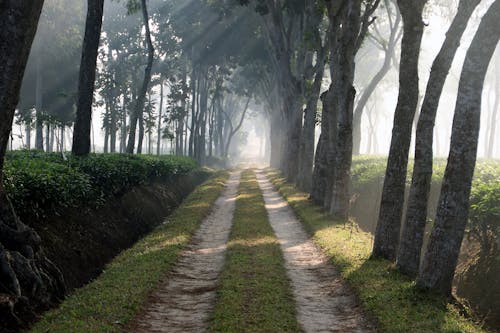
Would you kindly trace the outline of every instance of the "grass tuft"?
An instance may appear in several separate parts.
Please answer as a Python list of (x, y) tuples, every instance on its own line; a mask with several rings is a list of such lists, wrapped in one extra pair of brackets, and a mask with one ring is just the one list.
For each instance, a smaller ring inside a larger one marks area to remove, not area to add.
[(343, 277), (353, 289), (358, 296), (367, 312), (375, 319), (380, 332), (394, 333), (399, 332), (426, 333), (435, 333), (484, 332), (480, 326), (460, 315), (459, 311), (442, 297), (431, 293), (417, 290), (411, 279), (399, 273), (389, 261), (370, 258), (373, 239), (371, 235), (358, 229), (356, 223), (337, 220), (327, 214), (319, 207), (308, 200), (308, 194), (299, 191), (291, 184), (286, 182), (279, 172), (274, 170), (267, 170), (266, 174), (274, 185), (287, 200), (315, 242), (331, 259), (334, 265), (340, 268)]
[(289, 280), (286, 275), (283, 256), (279, 243), (270, 225), (261, 192), (253, 172), (245, 171), (242, 175), (233, 223), (227, 250), (225, 267), (221, 277), (221, 284), (217, 293), (217, 301), (210, 325), (210, 330), (214, 332), (299, 332), (300, 328), (296, 319), (295, 304)]
[(109, 264), (98, 278), (84, 287), (77, 290), (64, 301), (59, 307), (44, 314), (39, 322), (32, 328), (32, 332), (70, 333), (80, 333), (121, 332), (126, 324), (138, 313), (147, 296), (157, 285), (159, 281), (172, 267), (176, 261), (181, 251), (188, 243), (203, 219), (210, 213), (212, 205), (220, 195), (228, 176), (227, 172), (220, 172), (195, 190), (184, 202), (168, 219), (168, 223), (162, 225), (135, 245), (118, 256)]

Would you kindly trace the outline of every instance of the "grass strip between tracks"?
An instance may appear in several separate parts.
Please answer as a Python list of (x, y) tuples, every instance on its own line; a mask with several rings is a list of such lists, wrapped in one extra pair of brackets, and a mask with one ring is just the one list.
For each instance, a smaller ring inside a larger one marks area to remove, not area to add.
[(296, 319), (295, 304), (289, 280), (287, 276), (282, 252), (279, 243), (269, 222), (263, 198), (254, 173), (248, 170), (243, 172), (236, 204), (236, 208), (226, 256), (226, 261), (217, 293), (217, 302), (211, 322), (210, 330), (214, 332), (296, 332), (301, 330)]

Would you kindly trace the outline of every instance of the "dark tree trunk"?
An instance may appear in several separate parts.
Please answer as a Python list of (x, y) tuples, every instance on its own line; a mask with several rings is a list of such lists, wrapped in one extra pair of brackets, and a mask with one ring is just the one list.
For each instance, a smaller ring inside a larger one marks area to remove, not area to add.
[(50, 139), (48, 152), (53, 152), (54, 150), (55, 135), (55, 131), (56, 127), (55, 124), (51, 124), (50, 129)]
[(361, 0), (351, 0), (346, 5), (346, 19), (343, 25), (341, 41), (339, 44), (339, 70), (337, 73), (335, 93), (339, 95), (336, 99), (338, 103), (336, 107), (338, 111), (338, 127), (335, 152), (334, 174), (332, 190), (332, 197), (330, 207), (330, 212), (344, 219), (348, 217), (350, 194), (350, 172), (352, 160), (352, 146), (353, 138), (352, 134), (353, 110), (354, 99), (356, 91), (353, 86), (355, 70), (355, 56), (357, 52), (356, 46), (358, 42), (358, 38), (363, 38), (363, 36), (359, 36), (361, 25)]
[(161, 152), (161, 146), (162, 130), (162, 126), (163, 100), (163, 81), (161, 78), (160, 83), (160, 98), (159, 113), (158, 117), (157, 136), (157, 155), (159, 156)]
[(430, 236), (429, 243), (417, 281), (418, 287), (434, 289), (446, 295), (450, 295), (453, 278), (468, 217), (469, 199), (473, 174), (476, 161), (480, 121), (481, 101), (484, 79), (492, 56), (500, 38), (500, 25), (498, 21), (500, 14), (500, 0), (496, 0), (491, 6), (483, 17), (467, 53), (461, 74), (454, 117), (450, 149), (434, 226)]
[(59, 271), (49, 260), (45, 258), (40, 248), (40, 239), (36, 232), (24, 225), (19, 219), (15, 213), (3, 186), (3, 168), (5, 155), (11, 131), (16, 106), (19, 100), (19, 93), (26, 64), (42, 7), (43, 1), (10, 0), (1, 2), (0, 7), (0, 291), (3, 295), (0, 299), (0, 331), (11, 325), (17, 325), (24, 316), (32, 314), (30, 308), (46, 307), (64, 294), (64, 287), (62, 277)]
[(400, 87), (397, 106), (395, 111), (390, 150), (387, 165), (384, 182), (379, 216), (374, 241), (373, 255), (395, 261), (398, 247), (403, 207), (403, 201), (405, 190), (409, 148), (410, 146), (413, 120), (417, 107), (419, 94), (418, 79), (418, 62), (424, 26), (422, 19), (422, 13), (427, 0), (398, 0), (398, 5), (403, 19), (403, 30), (399, 82)]
[(191, 111), (191, 124), (189, 140), (189, 144), (188, 153), (189, 157), (194, 157), (194, 144), (196, 133), (195, 134), (196, 118), (196, 111), (197, 91), (196, 86), (197, 86), (196, 82), (197, 82), (195, 69), (193, 68), (192, 70), (190, 84), (191, 92), (192, 96)]
[(199, 126), (198, 124), (199, 131), (197, 148), (197, 160), (200, 165), (204, 165), (206, 156), (206, 129), (207, 125), (208, 103), (208, 99), (209, 81), (207, 77), (207, 68), (202, 74), (201, 84), (200, 91), (200, 97), (199, 120)]
[[(141, 88), (137, 97), (136, 103), (131, 118), (129, 136), (127, 147), (127, 153), (134, 154), (136, 132), (137, 122), (141, 123), (143, 116), (144, 106), (146, 95), (152, 74), (152, 69), (154, 57), (154, 48), (152, 42), (149, 24), (149, 17), (147, 9), (146, 0), (141, 0), (141, 6), (143, 18), (143, 23), (145, 27), (146, 35), (146, 42), (148, 50), (148, 56), (147, 63), (144, 74), (144, 79)], [(144, 128), (140, 131), (138, 140), (137, 153), (141, 154), (142, 148), (142, 144), (144, 132)]]
[(49, 122), (47, 120), (45, 128), (45, 151), (47, 152), (51, 152), (50, 149), (50, 128), (51, 126)]
[(25, 123), (25, 145), (26, 149), (30, 150), (31, 148), (31, 133), (32, 119), (28, 119)]
[[(35, 95), (36, 121), (35, 125), (36, 129), (35, 140), (35, 149), (40, 150), (44, 150), (43, 137), (43, 101), (42, 80), (41, 67), (41, 63), (40, 59), (37, 59), (36, 78), (36, 91)], [(37, 57), (42, 57), (39, 53)]]
[(116, 152), (116, 140), (118, 128), (118, 119), (116, 103), (117, 103), (117, 98), (115, 94), (113, 93), (111, 100), (110, 107), (110, 150), (111, 154)]
[(415, 160), (406, 216), (406, 220), (403, 226), (397, 261), (397, 267), (404, 273), (415, 277), (418, 271), (427, 215), (427, 208), (431, 183), (433, 164), (433, 136), (434, 124), (441, 94), (449, 71), (470, 17), (481, 0), (460, 0), (458, 11), (447, 33), (446, 38), (440, 50), (433, 63), (417, 127), (415, 151)]
[(329, 125), (330, 121), (329, 118), (332, 114), (331, 107), (332, 103), (327, 100), (330, 94), (329, 90), (321, 95), (321, 99), (323, 107), (322, 109), (321, 124), (321, 132), (316, 150), (312, 180), (311, 193), (310, 197), (313, 202), (323, 206), (326, 188), (326, 182), (328, 171), (328, 147), (330, 143), (329, 138)]
[(123, 95), (122, 110), (121, 116), (122, 116), (121, 123), (121, 127), (120, 146), (120, 153), (126, 153), (127, 131), (127, 94), (126, 91)]
[(327, 46), (319, 48), (317, 58), (316, 71), (313, 83), (309, 93), (304, 114), (304, 121), (301, 138), (299, 161), (299, 166), (297, 184), (299, 188), (305, 191), (310, 191), (312, 184), (312, 176), (314, 156), (315, 133), (318, 101), (324, 74), (325, 63), (326, 59)]
[(88, 0), (88, 5), (84, 39), (83, 43), (79, 79), (77, 109), (73, 135), (73, 140), (72, 151), (74, 155), (81, 156), (88, 155), (90, 151), (91, 140), (90, 137), (92, 117), (92, 109), (97, 57), (102, 23), (103, 9), (104, 0)]

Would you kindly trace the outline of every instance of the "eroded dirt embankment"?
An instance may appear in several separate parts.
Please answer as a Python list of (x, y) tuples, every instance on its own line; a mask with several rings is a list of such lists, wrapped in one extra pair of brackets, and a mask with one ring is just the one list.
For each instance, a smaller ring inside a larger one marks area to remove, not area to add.
[(131, 246), (140, 238), (162, 222), (182, 201), (193, 189), (208, 177), (208, 173), (201, 171), (197, 171), (183, 176), (179, 176), (167, 182), (155, 182), (151, 184), (138, 186), (121, 196), (108, 199), (104, 205), (97, 209), (69, 209), (59, 216), (49, 216), (38, 220), (24, 221), (38, 232), (42, 239), (42, 245), (46, 254), (62, 271), (68, 291), (82, 286), (99, 275), (105, 265), (114, 257), (123, 250)]

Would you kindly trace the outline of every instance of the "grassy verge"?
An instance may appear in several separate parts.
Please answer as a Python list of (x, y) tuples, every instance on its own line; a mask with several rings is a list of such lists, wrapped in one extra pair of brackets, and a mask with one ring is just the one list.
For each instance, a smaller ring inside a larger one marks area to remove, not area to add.
[(455, 307), (447, 303), (445, 299), (437, 295), (419, 291), (414, 287), (414, 283), (410, 278), (398, 273), (389, 261), (369, 259), (372, 245), (372, 236), (368, 233), (360, 231), (355, 224), (336, 220), (311, 203), (306, 193), (299, 192), (293, 185), (286, 182), (279, 172), (272, 170), (268, 170), (267, 175), (274, 185), (287, 200), (314, 240), (340, 269), (343, 276), (358, 296), (367, 311), (376, 321), (380, 332), (410, 332), (414, 333), (455, 332), (484, 332), (479, 326), (460, 315)]
[(225, 172), (220, 172), (195, 190), (169, 218), (169, 223), (161, 226), (140, 241), (133, 247), (125, 251), (113, 260), (97, 279), (68, 297), (59, 307), (44, 314), (41, 320), (33, 327), (32, 332), (77, 333), (121, 332), (125, 324), (136, 315), (148, 294), (155, 287), (162, 276), (173, 266), (181, 250), (187, 245), (203, 218), (209, 214), (212, 205), (219, 196), (229, 175)]
[(286, 275), (283, 256), (277, 239), (269, 223), (263, 199), (254, 174), (250, 171), (245, 171), (242, 176), (230, 238), (224, 270), (221, 276), (221, 285), (218, 291), (218, 299), (211, 322), (210, 330), (216, 332), (295, 332), (300, 331), (299, 325), (296, 320), (295, 306), (289, 281)]

